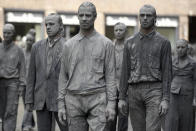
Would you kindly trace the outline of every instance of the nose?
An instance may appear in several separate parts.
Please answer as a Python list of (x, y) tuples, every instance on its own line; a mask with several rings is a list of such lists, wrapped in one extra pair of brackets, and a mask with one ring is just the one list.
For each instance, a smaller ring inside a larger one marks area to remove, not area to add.
[(86, 15), (82, 16), (82, 20), (85, 21), (86, 20), (86, 16), (84, 16)]
[(147, 17), (148, 16), (144, 15), (144, 19), (147, 19)]

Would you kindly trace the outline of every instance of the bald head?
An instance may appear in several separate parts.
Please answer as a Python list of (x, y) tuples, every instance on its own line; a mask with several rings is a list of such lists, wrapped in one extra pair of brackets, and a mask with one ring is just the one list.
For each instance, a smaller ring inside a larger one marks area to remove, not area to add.
[(13, 24), (5, 24), (3, 28), (3, 36), (5, 43), (9, 43), (13, 41), (15, 33), (15, 28)]
[(142, 6), (140, 9), (140, 14), (143, 10), (147, 10), (145, 9), (150, 10), (154, 17), (157, 17), (156, 13), (156, 9), (151, 5), (145, 4), (147, 5)]
[(97, 13), (95, 5), (92, 3), (87, 1), (85, 2), (84, 2), (80, 5), (78, 9), (78, 14), (80, 10), (80, 9), (85, 8), (90, 10), (88, 11), (91, 11), (93, 13), (94, 17), (97, 17)]

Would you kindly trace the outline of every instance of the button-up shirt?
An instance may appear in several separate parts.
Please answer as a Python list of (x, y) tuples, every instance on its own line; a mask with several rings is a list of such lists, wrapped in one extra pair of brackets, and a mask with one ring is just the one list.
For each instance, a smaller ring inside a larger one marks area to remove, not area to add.
[(115, 51), (114, 46), (110, 40), (104, 36), (94, 31), (89, 35), (85, 36), (80, 33), (66, 42), (67, 48), (66, 47), (63, 53), (61, 69), (59, 79), (59, 100), (63, 101), (66, 91), (76, 94), (88, 94), (97, 93), (101, 91), (107, 92), (108, 100), (116, 100), (116, 93), (115, 70)]
[(117, 48), (116, 42), (114, 42), (115, 47), (115, 51), (116, 65), (116, 81), (118, 89), (119, 89), (120, 80), (121, 76), (122, 64), (123, 57), (124, 45), (120, 45), (123, 47), (121, 48)]
[(25, 86), (25, 71), (26, 73), (25, 66), (25, 59), (23, 50), (14, 43), (10, 43), (9, 45), (4, 45), (6, 44), (2, 43), (0, 45), (0, 79), (19, 79), (19, 87), (22, 88)]
[(163, 99), (169, 99), (169, 91), (171, 83), (172, 69), (171, 50), (171, 46), (169, 41), (157, 32), (156, 31), (152, 31), (152, 32), (146, 35), (140, 32), (136, 34), (132, 37), (128, 39), (125, 45), (124, 49), (123, 62), (120, 86), (120, 99), (125, 99), (128, 86), (130, 84), (145, 82), (162, 82), (163, 94)]

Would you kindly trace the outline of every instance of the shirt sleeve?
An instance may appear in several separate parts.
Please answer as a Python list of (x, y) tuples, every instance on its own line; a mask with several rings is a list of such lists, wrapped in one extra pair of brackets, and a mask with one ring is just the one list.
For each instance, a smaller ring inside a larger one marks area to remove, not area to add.
[(106, 91), (109, 102), (110, 101), (116, 100), (117, 96), (117, 88), (115, 80), (115, 72), (116, 74), (115, 70), (116, 72), (115, 66), (116, 68), (115, 63), (115, 48), (113, 44), (111, 43), (113, 42), (108, 42), (106, 46), (106, 54), (104, 68), (105, 66), (105, 73), (106, 87)]
[(64, 107), (65, 107), (65, 98), (64, 100), (66, 93), (66, 88), (67, 82), (69, 78), (68, 73), (68, 57), (69, 51), (67, 46), (65, 45), (64, 44), (64, 48), (61, 60), (61, 67), (59, 76), (58, 87), (58, 109), (60, 109)]
[(193, 79), (194, 93), (194, 98), (196, 98), (196, 62), (194, 62), (193, 67)]
[(119, 93), (119, 99), (125, 100), (127, 96), (128, 84), (128, 80), (130, 73), (129, 67), (130, 65), (130, 61), (129, 57), (130, 58), (128, 47), (128, 42), (126, 42), (124, 47), (123, 58), (121, 73), (120, 85), (119, 90), (120, 88)]
[(31, 52), (30, 62), (29, 65), (27, 79), (27, 84), (25, 98), (25, 103), (28, 104), (33, 104), (34, 102), (34, 90), (36, 79), (36, 66), (35, 59), (36, 49), (36, 45), (35, 43), (32, 47)]
[(163, 47), (161, 51), (162, 51), (161, 54), (161, 63), (162, 79), (162, 85), (163, 95), (162, 100), (168, 100), (169, 102), (170, 91), (172, 76), (172, 65), (171, 50), (171, 45), (169, 41), (167, 40), (163, 43)]

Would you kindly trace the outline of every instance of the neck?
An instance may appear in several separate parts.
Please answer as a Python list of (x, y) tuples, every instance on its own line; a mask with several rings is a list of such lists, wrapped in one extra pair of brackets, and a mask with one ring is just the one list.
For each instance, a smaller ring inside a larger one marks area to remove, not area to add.
[(123, 45), (124, 44), (124, 40), (126, 39), (122, 38), (124, 39), (116, 39), (116, 43), (115, 41), (116, 45)]
[(140, 32), (146, 35), (147, 34), (148, 34), (154, 30), (154, 26), (148, 29), (142, 28), (141, 27)]
[(31, 47), (33, 46), (27, 46), (26, 51), (26, 52), (30, 52), (31, 51)]
[(94, 26), (93, 28), (91, 28), (87, 30), (85, 30), (81, 29), (80, 32), (82, 34), (85, 36), (87, 36), (91, 34), (94, 30)]
[(186, 55), (182, 56), (177, 58), (179, 59), (177, 60), (181, 61), (185, 61), (186, 60), (188, 56)]

